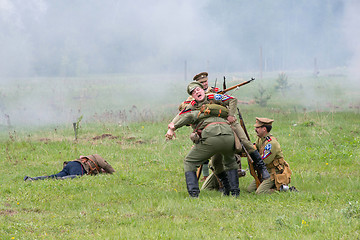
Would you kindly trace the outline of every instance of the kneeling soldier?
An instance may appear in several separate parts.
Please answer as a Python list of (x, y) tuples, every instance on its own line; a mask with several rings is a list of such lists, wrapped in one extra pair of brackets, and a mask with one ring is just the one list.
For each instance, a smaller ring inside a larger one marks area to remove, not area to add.
[(270, 178), (263, 181), (257, 188), (255, 181), (250, 184), (248, 188), (249, 193), (254, 191), (258, 194), (263, 193), (272, 193), (275, 189), (280, 190), (283, 185), (286, 186), (290, 183), (291, 175), (291, 171), (288, 163), (284, 159), (282, 150), (278, 141), (270, 132), (272, 128), (272, 124), (274, 120), (266, 118), (256, 118), (256, 122), (254, 126), (258, 137), (255, 144), (257, 149), (260, 153), (262, 159), (266, 165), (267, 169), (270, 174)]

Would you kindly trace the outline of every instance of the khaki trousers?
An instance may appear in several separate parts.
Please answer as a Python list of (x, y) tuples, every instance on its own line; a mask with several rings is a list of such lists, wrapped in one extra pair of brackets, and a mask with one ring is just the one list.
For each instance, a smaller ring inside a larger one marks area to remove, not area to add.
[(255, 192), (257, 194), (261, 194), (265, 193), (272, 194), (270, 193), (274, 192), (275, 183), (273, 179), (272, 181), (270, 177), (269, 179), (264, 180), (259, 186), (260, 187), (256, 188), (256, 184), (255, 179), (248, 187), (248, 192)]

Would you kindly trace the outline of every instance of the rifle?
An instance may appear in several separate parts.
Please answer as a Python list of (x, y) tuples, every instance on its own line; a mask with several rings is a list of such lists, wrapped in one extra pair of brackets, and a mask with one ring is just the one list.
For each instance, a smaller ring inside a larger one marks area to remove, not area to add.
[(251, 78), (250, 80), (242, 82), (243, 83), (238, 84), (228, 88), (226, 88), (225, 80), (225, 76), (224, 78), (224, 82), (223, 87), (224, 85), (224, 90), (218, 92), (216, 93), (223, 94), (229, 91), (240, 87), (249, 83), (250, 83), (250, 82), (255, 80), (255, 78)]
[(200, 178), (203, 166), (203, 164), (201, 164), (198, 168), (196, 173), (197, 179), (198, 181), (199, 179)]
[[(249, 169), (250, 173), (254, 178), (256, 183), (257, 188), (261, 183), (260, 178), (261, 180), (260, 174), (257, 172), (256, 171), (253, 164), (253, 161), (250, 155), (242, 143), (241, 144), (243, 149), (246, 155), (248, 162)], [(239, 108), (237, 108), (239, 117), (240, 124), (244, 131), (249, 141), (250, 141), (250, 139), (247, 131), (241, 114)]]

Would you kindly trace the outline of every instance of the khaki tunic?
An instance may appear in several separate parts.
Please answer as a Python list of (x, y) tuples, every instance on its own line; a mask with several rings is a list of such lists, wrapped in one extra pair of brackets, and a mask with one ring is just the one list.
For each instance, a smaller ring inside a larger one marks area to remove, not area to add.
[(227, 95), (219, 94), (209, 93), (205, 95), (205, 99), (203, 101), (199, 102), (193, 100), (181, 111), (178, 114), (172, 121), (173, 123), (177, 121), (177, 118), (181, 115), (190, 111), (199, 110), (203, 104), (218, 104), (227, 107), (229, 110), (229, 115), (234, 116), (236, 112), (237, 106), (237, 99), (233, 97)]
[[(236, 115), (237, 107), (237, 99), (234, 97), (228, 95), (222, 94), (210, 93), (205, 94), (205, 98), (202, 102), (198, 102), (194, 100), (190, 101), (185, 108), (181, 111), (179, 113), (172, 121), (172, 122), (177, 121), (177, 119), (181, 114), (185, 113), (190, 110), (196, 110), (200, 109), (202, 105), (207, 104), (218, 104), (228, 108), (229, 112), (228, 116), (234, 116)], [(239, 139), (249, 153), (253, 153), (255, 150), (252, 143), (248, 139), (243, 129), (237, 120), (235, 122), (231, 123), (232, 127), (234, 127), (235, 130)], [(193, 99), (192, 96), (191, 99)]]
[(190, 109), (185, 112), (177, 116), (177, 118), (173, 122), (176, 129), (186, 125), (191, 125), (195, 128), (201, 131), (201, 139), (199, 143), (195, 144), (187, 155), (184, 160), (184, 168), (185, 172), (191, 171), (195, 172), (198, 166), (199, 166), (205, 162), (211, 157), (216, 154), (221, 154), (223, 158), (217, 158), (220, 160), (213, 162), (214, 168), (220, 168), (224, 165), (226, 169), (237, 169), (238, 167), (234, 153), (234, 136), (232, 130), (225, 119), (218, 117), (209, 117), (199, 121), (198, 117), (199, 111), (193, 111)]
[(279, 159), (284, 158), (280, 145), (276, 138), (269, 133), (265, 136), (266, 137), (260, 138), (258, 137), (255, 143), (255, 145), (259, 152), (263, 160), (266, 165), (269, 172), (269, 174), (271, 169), (269, 166), (275, 159)]
[[(270, 178), (262, 182), (256, 190), (256, 185), (255, 181), (251, 183), (249, 187), (248, 186), (248, 191), (251, 192), (256, 191), (256, 193), (270, 193), (274, 191), (275, 187), (275, 179), (276, 175), (281, 174), (283, 169), (285, 168), (285, 162), (287, 166), (288, 166), (284, 159), (283, 153), (281, 149), (280, 145), (276, 138), (269, 133), (264, 137), (260, 138), (258, 137), (255, 144), (263, 160), (266, 165), (267, 169), (270, 174)], [(275, 168), (275, 165), (280, 166)], [(289, 170), (291, 175), (290, 168)]]

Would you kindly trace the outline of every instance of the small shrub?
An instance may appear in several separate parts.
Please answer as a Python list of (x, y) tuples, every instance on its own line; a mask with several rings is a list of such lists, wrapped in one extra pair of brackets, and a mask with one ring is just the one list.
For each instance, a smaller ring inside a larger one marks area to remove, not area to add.
[(266, 91), (261, 85), (259, 88), (259, 95), (255, 96), (254, 95), (255, 101), (256, 103), (263, 107), (267, 106), (267, 104), (268, 100), (272, 97), (270, 96), (272, 95), (266, 94), (265, 95)]
[(306, 127), (311, 127), (315, 125), (315, 122), (310, 120), (308, 121), (306, 121), (301, 124)]
[(282, 95), (284, 95), (285, 91), (291, 87), (288, 84), (288, 76), (283, 72), (281, 73), (280, 73), (276, 81), (277, 85), (276, 84), (275, 89), (281, 91)]

